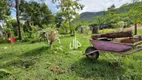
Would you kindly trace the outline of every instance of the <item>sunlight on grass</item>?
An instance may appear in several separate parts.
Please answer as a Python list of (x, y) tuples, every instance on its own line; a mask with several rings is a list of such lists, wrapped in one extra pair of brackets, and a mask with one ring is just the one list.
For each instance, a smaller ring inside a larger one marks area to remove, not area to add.
[[(69, 44), (72, 40), (74, 37), (67, 36), (61, 38), (61, 42), (63, 47), (63, 51), (58, 49), (57, 47), (59, 47), (57, 42), (54, 43), (54, 48), (50, 49), (48, 44), (43, 42), (39, 43), (35, 43), (31, 44), (27, 43), (5, 44), (0, 44), (0, 69), (5, 69), (11, 72), (12, 73), (11, 75), (7, 74), (4, 74), (4, 76), (0, 76), (1, 80), (15, 80), (13, 79), (22, 80), (38, 80), (36, 79), (43, 80), (93, 80), (141, 80), (142, 78), (142, 71), (141, 67), (142, 63), (142, 57), (141, 52), (131, 55), (125, 56), (124, 54), (122, 61), (121, 68), (120, 70), (116, 70), (111, 66), (109, 64), (109, 59), (106, 59), (104, 56), (100, 55), (100, 58), (96, 61), (92, 61), (86, 58), (83, 54), (86, 48), (90, 46), (92, 46), (91, 45), (88, 39), (91, 35), (77, 34), (77, 39), (82, 43), (82, 47), (77, 50), (70, 50), (69, 48)], [(6, 48), (4, 50), (4, 47), (8, 47)]]
[(114, 29), (102, 29), (104, 30), (99, 30), (99, 33), (102, 33), (100, 34), (105, 33), (116, 32), (116, 30)]

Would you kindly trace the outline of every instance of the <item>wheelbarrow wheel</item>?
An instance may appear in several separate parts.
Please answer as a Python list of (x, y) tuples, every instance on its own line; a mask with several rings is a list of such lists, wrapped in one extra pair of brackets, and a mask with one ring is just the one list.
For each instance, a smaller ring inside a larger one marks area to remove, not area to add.
[(99, 52), (97, 51), (98, 52), (94, 52), (92, 53), (87, 55), (87, 53), (89, 53), (95, 50), (98, 50), (96, 48), (92, 47), (88, 47), (85, 52), (87, 58), (88, 58), (92, 60), (97, 60), (99, 57)]

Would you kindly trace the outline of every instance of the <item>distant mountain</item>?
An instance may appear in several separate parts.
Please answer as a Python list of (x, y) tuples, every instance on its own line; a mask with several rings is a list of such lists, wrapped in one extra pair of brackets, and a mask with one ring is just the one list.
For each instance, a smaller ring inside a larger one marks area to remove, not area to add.
[[(95, 18), (98, 16), (105, 14), (105, 12), (109, 12), (107, 11), (102, 11), (98, 12), (84, 12), (80, 14), (80, 18), (77, 20), (72, 21), (75, 22), (80, 21), (83, 22), (90, 22)], [(123, 5), (119, 8), (114, 9), (115, 13), (121, 13), (119, 14), (124, 13), (125, 13), (129, 11), (131, 9), (136, 7), (140, 5), (142, 5), (142, 2), (135, 2), (137, 3), (125, 4)]]
[(105, 14), (104, 13), (104, 11), (99, 11), (101, 12), (85, 12), (80, 14), (80, 21), (86, 22), (87, 20), (87, 22), (91, 21), (98, 16)]

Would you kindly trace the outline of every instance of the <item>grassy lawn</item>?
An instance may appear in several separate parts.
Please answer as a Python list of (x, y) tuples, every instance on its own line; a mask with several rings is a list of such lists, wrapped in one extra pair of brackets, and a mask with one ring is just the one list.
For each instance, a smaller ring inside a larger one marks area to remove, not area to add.
[[(110, 64), (109, 66), (109, 59), (107, 59), (103, 56), (100, 53), (100, 58), (96, 61), (92, 61), (87, 59), (83, 54), (86, 48), (90, 46), (91, 46), (88, 39), (90, 35), (77, 34), (77, 39), (82, 43), (82, 47), (77, 50), (73, 50), (69, 49), (69, 43), (72, 41), (73, 37), (66, 36), (61, 38), (61, 42), (64, 50), (60, 50), (57, 41), (54, 45), (54, 49), (50, 49), (48, 44), (43, 42), (39, 43), (32, 43), (34, 44), (29, 43), (25, 43), (7, 44), (0, 44), (0, 69), (5, 69), (11, 73), (9, 75), (1, 73), (0, 74), (0, 80), (142, 80), (142, 52), (140, 52), (130, 55), (125, 55), (121, 56), (123, 57), (120, 70), (118, 70), (114, 69)], [(115, 54), (116, 57), (120, 55)], [(139, 33), (141, 33), (140, 30)]]

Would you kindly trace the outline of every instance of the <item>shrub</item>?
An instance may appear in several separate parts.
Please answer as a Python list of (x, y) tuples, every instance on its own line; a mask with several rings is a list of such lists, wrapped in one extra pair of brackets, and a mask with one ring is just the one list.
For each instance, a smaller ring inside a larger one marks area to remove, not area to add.
[(3, 38), (0, 38), (0, 43), (4, 43), (8, 42), (7, 39)]
[(116, 32), (116, 29), (102, 29), (104, 30), (100, 30), (99, 33), (102, 33), (100, 34), (105, 33)]

